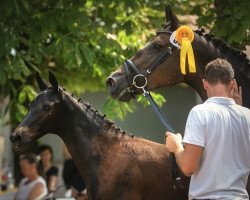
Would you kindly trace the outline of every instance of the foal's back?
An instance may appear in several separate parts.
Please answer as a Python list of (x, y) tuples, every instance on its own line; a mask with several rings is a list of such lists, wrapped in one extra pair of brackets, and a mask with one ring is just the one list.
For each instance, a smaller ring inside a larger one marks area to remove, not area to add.
[[(168, 159), (169, 153), (164, 145), (138, 138), (132, 138), (128, 136), (118, 137), (113, 140), (112, 135), (101, 135), (94, 139), (93, 141), (95, 148), (100, 154), (99, 181), (99, 190), (97, 199), (106, 200), (169, 200), (181, 199), (183, 200), (187, 199), (188, 189), (188, 180), (185, 180), (186, 189), (179, 189), (175, 190), (173, 180), (170, 173), (170, 168)], [(107, 136), (110, 140), (105, 140)], [(99, 141), (99, 145), (97, 145), (97, 141)]]

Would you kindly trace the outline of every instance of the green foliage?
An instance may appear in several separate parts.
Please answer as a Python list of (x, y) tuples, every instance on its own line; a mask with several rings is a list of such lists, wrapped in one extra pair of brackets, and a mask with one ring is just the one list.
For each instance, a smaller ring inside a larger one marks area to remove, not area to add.
[(11, 124), (16, 125), (22, 121), (27, 113), (28, 109), (27, 108), (30, 102), (33, 101), (37, 94), (32, 86), (28, 85), (25, 85), (21, 86), (19, 91), (17, 91), (17, 94), (13, 100), (12, 98), (12, 100), (9, 106), (10, 106), (10, 116)]
[(250, 2), (246, 0), (244, 1), (233, 0), (229, 0), (224, 6), (223, 11), (222, 9), (216, 20), (214, 20), (214, 25), (213, 30), (215, 34), (225, 39), (231, 44), (235, 46), (244, 47), (245, 45), (250, 43), (250, 33), (249, 35), (250, 27), (250, 18), (249, 14), (250, 6)]
[(133, 112), (135, 108), (135, 105), (132, 103), (126, 103), (122, 102), (109, 98), (107, 98), (109, 99), (105, 102), (103, 110), (105, 114), (109, 117), (124, 119), (124, 118), (128, 112)]
[[(39, 72), (46, 77), (49, 69), (54, 71), (63, 87), (79, 94), (85, 91), (98, 91), (106, 89), (105, 82), (107, 76), (122, 63), (124, 59), (132, 56), (138, 48), (142, 47), (161, 25), (164, 21), (165, 0), (143, 0), (139, 1), (121, 0), (105, 0), (101, 1), (87, 0), (60, 0), (56, 1), (46, 0), (21, 0), (2, 0), (0, 10), (0, 96), (9, 95), (11, 100), (9, 106), (11, 117), (11, 123), (15, 124), (21, 120), (27, 111), (27, 105), (35, 97), (35, 72)], [(217, 35), (221, 36), (233, 44), (242, 45), (250, 41), (245, 32), (249, 27), (249, 5), (248, 0), (239, 1), (229, 0), (223, 12), (226, 16), (225, 20), (217, 17), (212, 0), (203, 0), (183, 1), (171, 0), (170, 2), (177, 14), (197, 14), (198, 18), (198, 24), (213, 29)], [(108, 99), (104, 106), (104, 112), (113, 117), (124, 118), (126, 112), (132, 112), (136, 106), (132, 103), (127, 104)], [(157, 94), (156, 99), (159, 105), (165, 100)], [(140, 96), (139, 101), (143, 101)]]
[[(155, 101), (157, 105), (161, 107), (163, 104), (164, 103), (166, 102), (165, 98), (160, 94), (154, 92), (150, 92), (151, 95), (154, 100)], [(142, 103), (142, 105), (146, 107), (146, 106), (150, 105), (150, 104), (146, 98), (142, 95), (140, 96), (138, 96), (137, 101), (141, 103)]]
[(207, 31), (213, 32), (216, 36), (222, 38), (230, 44), (236, 47), (243, 49), (245, 48), (245, 45), (250, 43), (250, 33), (249, 35), (250, 27), (250, 18), (249, 14), (250, 6), (250, 0), (193, 0), (191, 1), (183, 1), (183, 7), (187, 13), (193, 14), (198, 16), (197, 23), (199, 27), (204, 27), (208, 29)]
[[(128, 57), (134, 53), (136, 49), (143, 45), (147, 39), (142, 40), (142, 35), (149, 35), (153, 27), (160, 27), (163, 15), (164, 4), (161, 0), (159, 5), (153, 5), (153, 1), (148, 1), (148, 3), (136, 1), (94, 1), (90, 0), (82, 1), (68, 1), (62, 0), (58, 1), (40, 0), (36, 1), (26, 0), (21, 1), (13, 0), (6, 0), (1, 2), (0, 15), (0, 73), (0, 95), (10, 95), (11, 101), (9, 106), (11, 113), (11, 118), (15, 121), (19, 122), (27, 111), (26, 104), (33, 98), (27, 98), (27, 93), (23, 86), (28, 86), (34, 90), (35, 80), (35, 72), (40, 72), (46, 77), (49, 69), (52, 69), (56, 74), (61, 84), (68, 89), (79, 94), (87, 90), (96, 91), (105, 89), (105, 81), (110, 72), (120, 64), (125, 57)], [(112, 116), (124, 117), (126, 111), (132, 111), (132, 107), (124, 104), (121, 113)], [(108, 102), (106, 104), (112, 108), (112, 104)]]

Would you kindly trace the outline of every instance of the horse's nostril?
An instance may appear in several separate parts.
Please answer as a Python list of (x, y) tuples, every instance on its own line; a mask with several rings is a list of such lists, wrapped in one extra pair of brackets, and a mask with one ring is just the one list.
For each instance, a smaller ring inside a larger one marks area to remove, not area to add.
[(19, 134), (13, 133), (15, 134), (10, 135), (10, 138), (11, 142), (15, 142), (23, 140), (22, 139), (22, 138)]
[(106, 82), (107, 86), (110, 87), (115, 87), (115, 80), (113, 78), (109, 77)]
[(16, 136), (16, 141), (21, 141), (22, 139), (23, 138), (19, 135)]

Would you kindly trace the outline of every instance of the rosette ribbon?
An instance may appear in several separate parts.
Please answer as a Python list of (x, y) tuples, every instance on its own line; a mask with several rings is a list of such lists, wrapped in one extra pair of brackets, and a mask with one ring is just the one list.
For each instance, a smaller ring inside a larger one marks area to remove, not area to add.
[(195, 61), (194, 56), (193, 49), (191, 44), (194, 38), (194, 34), (191, 28), (187, 26), (180, 26), (176, 31), (176, 39), (180, 45), (181, 46), (180, 57), (180, 64), (181, 72), (182, 74), (186, 74), (186, 56), (188, 60), (189, 69), (189, 73), (195, 73), (196, 71)]

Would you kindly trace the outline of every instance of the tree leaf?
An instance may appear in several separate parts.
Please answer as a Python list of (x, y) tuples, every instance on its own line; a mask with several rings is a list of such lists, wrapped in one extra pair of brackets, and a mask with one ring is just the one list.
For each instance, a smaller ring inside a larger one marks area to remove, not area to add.
[(89, 47), (85, 45), (81, 45), (80, 47), (81, 51), (84, 56), (86, 60), (90, 67), (91, 65), (92, 67), (93, 63), (95, 56), (94, 52)]

